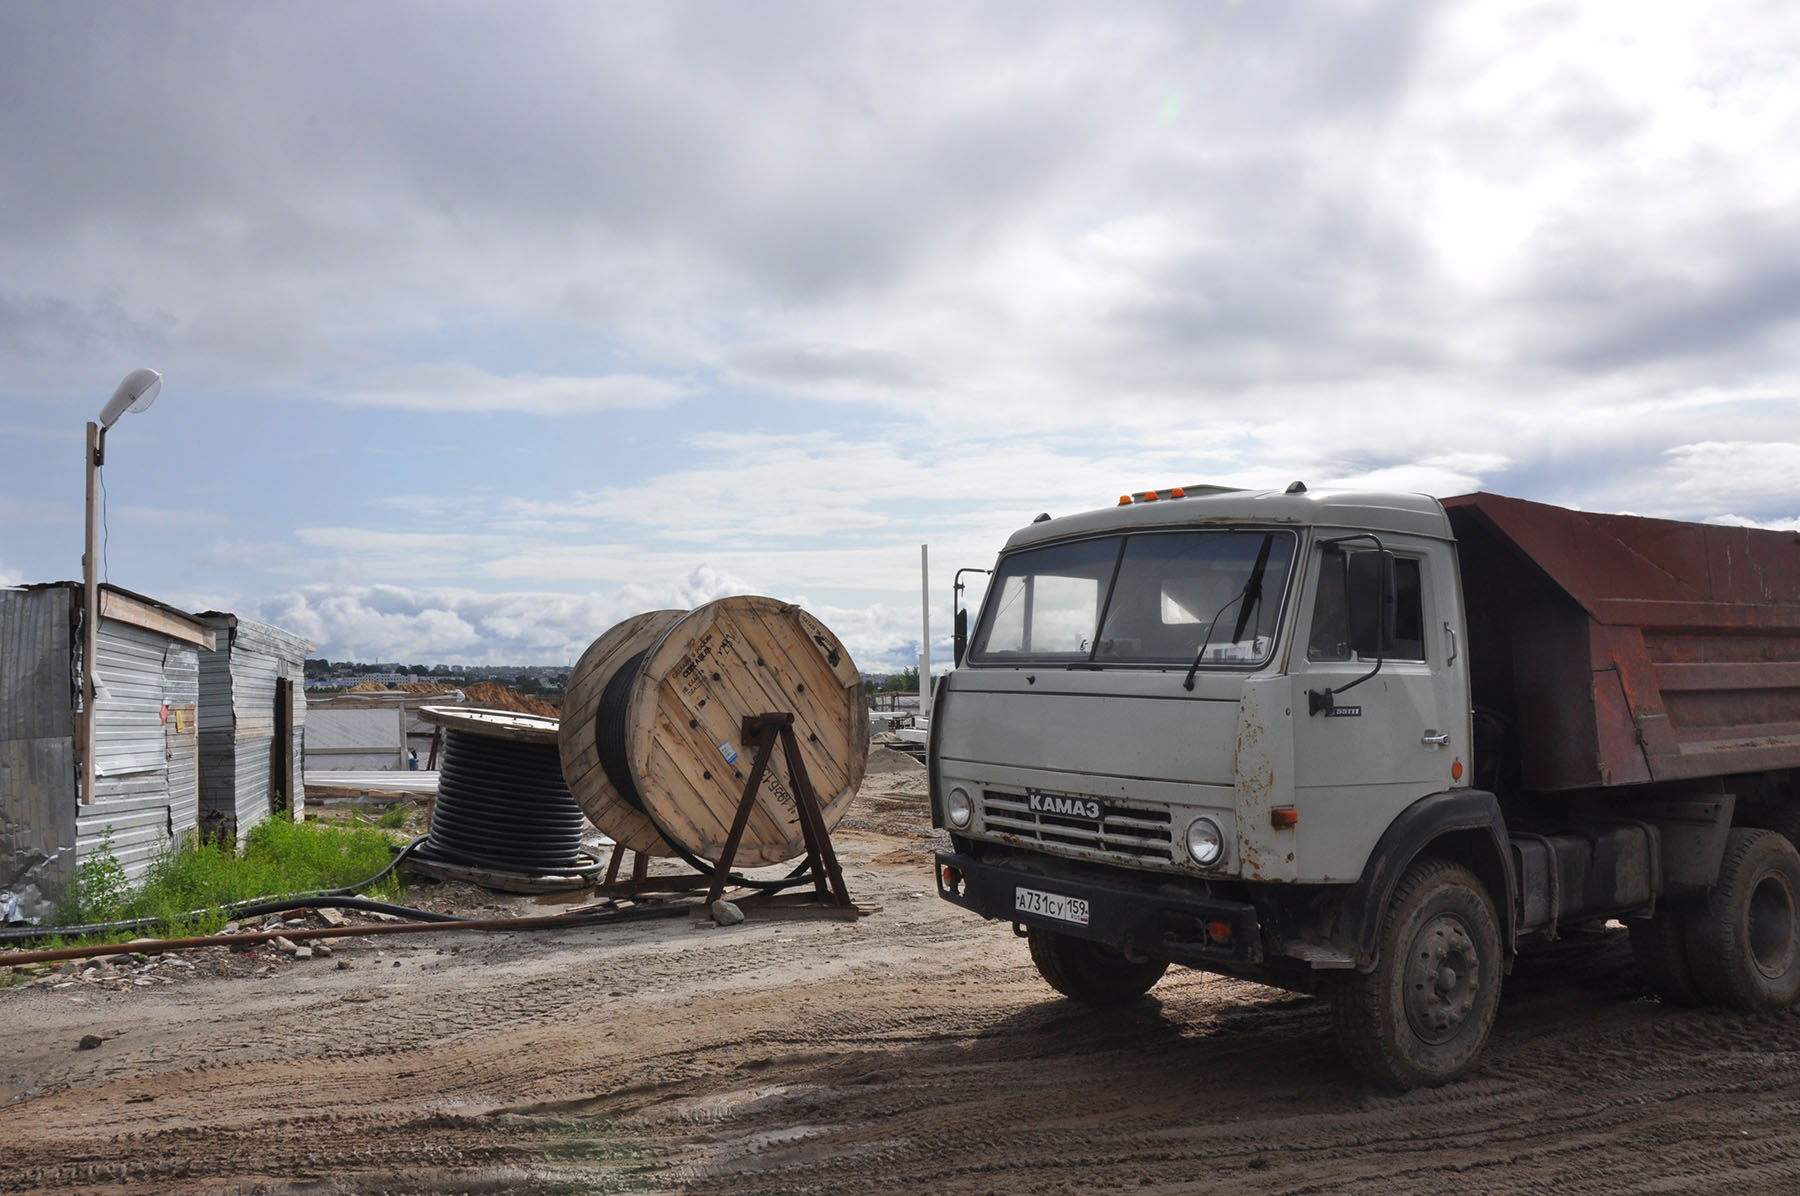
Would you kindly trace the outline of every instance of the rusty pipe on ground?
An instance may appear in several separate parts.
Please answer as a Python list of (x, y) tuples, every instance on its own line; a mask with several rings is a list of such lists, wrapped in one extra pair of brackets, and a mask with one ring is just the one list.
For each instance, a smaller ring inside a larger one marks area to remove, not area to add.
[(688, 916), (692, 903), (682, 902), (594, 912), (585, 911), (535, 917), (377, 924), (339, 927), (270, 930), (176, 939), (150, 940), (23, 952), (0, 953), (0, 967), (131, 953), (155, 954), (213, 946), (244, 946), (286, 937), (290, 941), (371, 935), (419, 933), (434, 931), (494, 931), (544, 929)]

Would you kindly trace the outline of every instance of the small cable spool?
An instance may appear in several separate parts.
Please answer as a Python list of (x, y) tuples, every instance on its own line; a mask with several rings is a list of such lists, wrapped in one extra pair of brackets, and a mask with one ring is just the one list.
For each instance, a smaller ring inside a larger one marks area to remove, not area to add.
[[(714, 862), (720, 857), (753, 764), (742, 740), (744, 717), (779, 712), (793, 713), (803, 763), (817, 796), (827, 831), (836, 825), (863, 780), (869, 744), (867, 708), (860, 675), (836, 635), (800, 607), (758, 595), (718, 599), (689, 612), (653, 611), (626, 619), (591, 644), (571, 673), (558, 741), (568, 791), (594, 824), (624, 848), (652, 855), (690, 854)], [(733, 864), (747, 868), (777, 864), (806, 852), (792, 780), (781, 752), (774, 751)]]
[(438, 794), (428, 837), (418, 853), (425, 857), (523, 875), (568, 874), (582, 869), (583, 815), (563, 780), (557, 746), (558, 719), (494, 710), (427, 705), (419, 710), (422, 719), (444, 728), (446, 740), (440, 765)]

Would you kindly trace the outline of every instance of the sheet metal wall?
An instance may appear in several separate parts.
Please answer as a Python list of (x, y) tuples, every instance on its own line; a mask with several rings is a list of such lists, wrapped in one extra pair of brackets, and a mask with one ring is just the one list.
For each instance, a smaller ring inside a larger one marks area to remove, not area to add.
[(241, 845), (250, 830), (273, 810), (274, 739), (277, 728), (277, 681), (288, 680), (288, 763), (282, 795), (297, 816), (303, 809), (302, 753), (305, 722), (304, 661), (309, 645), (305, 639), (267, 624), (211, 612), (200, 620), (216, 634), (218, 649), (202, 659), (200, 732), (202, 824), (232, 834)]
[(403, 711), (399, 705), (345, 707), (316, 707), (310, 711), (306, 767), (313, 772), (348, 770), (392, 770), (400, 768), (404, 759)]
[(95, 804), (77, 807), (77, 852), (83, 857), (110, 838), (111, 849), (133, 884), (140, 882), (154, 856), (198, 826), (198, 738), (194, 715), (198, 705), (199, 649), (161, 634), (102, 618), (98, 632), (97, 671), (108, 693), (96, 701)]
[(74, 752), (75, 692), (71, 644), (73, 621), (70, 589), (60, 587), (31, 590), (0, 590), (0, 774), (0, 920), (49, 917), (56, 896), (75, 873), (76, 762)]

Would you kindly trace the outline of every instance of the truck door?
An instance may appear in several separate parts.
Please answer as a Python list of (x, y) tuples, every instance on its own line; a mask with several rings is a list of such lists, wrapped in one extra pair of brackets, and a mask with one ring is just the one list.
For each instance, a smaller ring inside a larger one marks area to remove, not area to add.
[[(1340, 693), (1341, 688), (1369, 672), (1376, 660), (1350, 651), (1345, 599), (1349, 554), (1363, 550), (1354, 545), (1315, 547), (1308, 593), (1298, 615), (1291, 667), (1295, 756), (1296, 880), (1345, 881), (1358, 876), (1378, 837), (1399, 812), (1422, 796), (1458, 785), (1452, 765), (1469, 759), (1463, 659), (1451, 627), (1460, 626), (1452, 563), (1446, 546), (1396, 541), (1396, 636), (1376, 675)], [(1309, 714), (1309, 690), (1334, 692), (1329, 711)]]

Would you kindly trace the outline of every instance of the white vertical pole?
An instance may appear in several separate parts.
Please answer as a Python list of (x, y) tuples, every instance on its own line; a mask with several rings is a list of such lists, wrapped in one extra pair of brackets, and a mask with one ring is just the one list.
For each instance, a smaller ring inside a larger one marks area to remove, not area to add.
[(85, 482), (86, 504), (83, 570), (82, 674), (81, 681), (83, 703), (79, 734), (82, 762), (79, 804), (90, 805), (95, 801), (96, 700), (94, 679), (97, 672), (97, 648), (99, 613), (96, 554), (96, 478), (104, 432), (95, 421), (86, 424), (86, 449)]
[(928, 545), (921, 544), (921, 555), (922, 634), (919, 669), (920, 716), (929, 716), (931, 687), (930, 674), (930, 634)]

